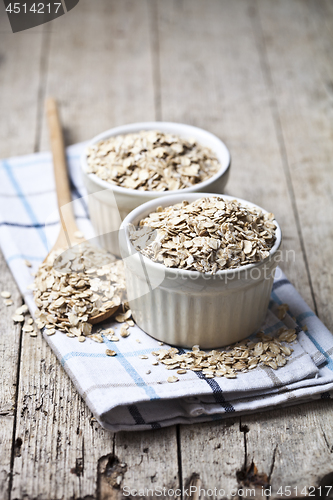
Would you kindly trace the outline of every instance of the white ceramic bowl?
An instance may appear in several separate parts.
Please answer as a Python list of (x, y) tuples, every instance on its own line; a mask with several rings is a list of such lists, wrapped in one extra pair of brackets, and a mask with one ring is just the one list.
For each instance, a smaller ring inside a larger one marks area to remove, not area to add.
[[(135, 250), (129, 238), (128, 224), (137, 224), (160, 205), (169, 206), (185, 200), (191, 202), (204, 196), (212, 196), (212, 193), (178, 193), (161, 199), (148, 202), (132, 211), (124, 220), (119, 231), (120, 250), (125, 266), (126, 283), (131, 310), (138, 326), (151, 336), (168, 344), (186, 347), (198, 345), (202, 348), (212, 348), (225, 346), (245, 338), (260, 328), (268, 307), (273, 281), (273, 276), (277, 263), (274, 258), (281, 242), (281, 230), (276, 220), (276, 240), (268, 258), (260, 262), (246, 265), (236, 269), (218, 271), (215, 275), (166, 267), (162, 264), (156, 263)], [(223, 195), (223, 199), (234, 199), (250, 207), (262, 208), (239, 198)]]
[[(81, 163), (84, 183), (88, 192), (88, 201), (90, 217), (97, 236), (102, 247), (119, 257), (118, 232), (121, 222), (133, 209), (146, 202), (158, 198), (162, 200), (164, 196), (169, 196), (172, 191), (159, 192), (155, 191), (142, 191), (116, 186), (99, 178), (96, 174), (87, 174), (87, 161), (85, 151), (81, 158)], [(214, 135), (202, 129), (185, 124), (164, 122), (141, 122), (122, 126), (111, 129), (97, 136), (89, 142), (89, 146), (113, 136), (138, 132), (144, 130), (159, 130), (166, 133), (176, 134), (185, 138), (193, 137), (201, 144), (210, 148), (216, 155), (221, 165), (220, 170), (212, 177), (191, 187), (180, 190), (185, 194), (191, 192), (209, 192), (222, 193), (228, 179), (231, 160), (229, 151), (223, 142)]]

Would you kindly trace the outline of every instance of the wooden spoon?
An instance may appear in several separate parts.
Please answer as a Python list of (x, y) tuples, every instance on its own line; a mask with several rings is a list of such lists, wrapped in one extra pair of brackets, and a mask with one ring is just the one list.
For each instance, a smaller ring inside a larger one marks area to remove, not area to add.
[[(80, 236), (80, 232), (76, 224), (72, 208), (70, 187), (68, 178), (64, 142), (56, 100), (52, 98), (48, 98), (45, 103), (49, 132), (53, 160), (53, 164), (57, 197), (61, 226), (59, 235), (50, 253), (56, 250), (66, 250), (77, 244), (84, 243), (86, 240)], [(88, 319), (88, 323), (95, 324), (101, 322), (110, 317), (118, 310), (119, 306), (115, 306), (99, 314)]]

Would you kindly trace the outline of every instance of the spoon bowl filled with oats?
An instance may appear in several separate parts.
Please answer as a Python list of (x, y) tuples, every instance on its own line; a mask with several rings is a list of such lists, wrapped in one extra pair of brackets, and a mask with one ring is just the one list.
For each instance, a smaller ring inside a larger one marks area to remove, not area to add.
[(113, 254), (119, 256), (118, 233), (121, 222), (133, 209), (146, 202), (158, 198), (163, 198), (173, 192), (209, 192), (222, 193), (228, 179), (231, 160), (229, 151), (223, 142), (216, 136), (202, 129), (184, 124), (163, 122), (142, 122), (114, 128), (95, 137), (88, 145), (81, 158), (81, 163), (84, 182), (88, 192), (88, 203), (91, 220), (101, 245)]
[[(37, 309), (35, 313), (37, 327), (41, 329), (45, 327), (45, 335), (54, 335), (57, 330), (64, 332), (70, 337), (77, 337), (81, 343), (91, 334), (92, 326), (109, 318), (117, 312), (121, 306), (124, 310), (125, 289), (123, 263), (104, 250), (91, 244), (78, 229), (72, 208), (63, 137), (57, 104), (53, 98), (47, 98), (46, 103), (46, 110), (49, 128), (56, 190), (60, 220), (60, 229), (59, 234), (51, 250), (39, 267), (34, 282), (30, 287), (33, 291), (34, 298)], [(18, 314), (15, 320), (20, 321), (22, 316)]]
[(125, 218), (119, 231), (120, 247), (125, 267), (127, 293), (134, 320), (147, 333), (157, 339), (172, 345), (190, 347), (196, 344), (205, 349), (225, 346), (243, 339), (256, 331), (261, 325), (267, 311), (277, 262), (276, 255), (281, 243), (281, 230), (273, 214), (250, 202), (231, 196), (207, 193), (179, 193), (157, 200), (152, 200), (137, 208)]

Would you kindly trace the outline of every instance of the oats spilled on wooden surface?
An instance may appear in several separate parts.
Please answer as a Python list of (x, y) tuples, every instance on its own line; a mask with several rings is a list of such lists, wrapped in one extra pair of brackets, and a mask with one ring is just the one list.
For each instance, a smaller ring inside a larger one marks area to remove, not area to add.
[(20, 315), (28, 313), (29, 310), (27, 305), (25, 304), (24, 304), (20, 306), (16, 309), (15, 314)]
[(28, 334), (32, 337), (37, 337), (37, 335), (36, 326), (33, 319), (30, 315), (26, 314), (29, 312), (28, 305), (24, 304), (19, 307), (18, 307), (15, 312), (13, 316), (12, 314), (12, 319), (14, 323), (21, 323), (22, 325), (22, 330), (23, 332)]
[[(160, 363), (164, 364), (168, 370), (177, 370), (176, 373), (180, 375), (185, 374), (189, 371), (201, 372), (207, 378), (223, 377), (228, 378), (236, 378), (238, 372), (247, 372), (261, 365), (267, 366), (275, 370), (284, 366), (287, 362), (287, 358), (292, 355), (293, 349), (284, 344), (293, 342), (298, 338), (294, 329), (288, 329), (283, 327), (277, 333), (276, 337), (266, 335), (262, 332), (257, 333), (257, 340), (253, 341), (249, 339), (232, 345), (222, 350), (202, 351), (198, 345), (193, 346), (191, 351), (180, 354), (178, 348), (162, 349), (151, 352)], [(178, 377), (168, 377), (167, 382), (175, 382)]]
[(139, 227), (129, 226), (129, 235), (135, 249), (154, 261), (163, 264), (167, 267), (204, 272), (213, 274), (220, 270), (232, 269), (252, 263), (258, 262), (268, 257), (276, 239), (274, 217), (273, 213), (264, 213), (258, 209), (242, 205), (235, 200), (231, 201), (219, 197), (199, 198), (191, 203), (184, 201), (175, 205), (164, 208), (160, 207), (139, 223)]
[(81, 343), (87, 335), (94, 340), (103, 342), (102, 336), (98, 334), (91, 334), (92, 326), (89, 322), (90, 318), (105, 312), (114, 307), (123, 306), (123, 316), (130, 317), (125, 304), (125, 283), (123, 262), (115, 259), (112, 255), (101, 249), (92, 246), (85, 242), (68, 250), (52, 252), (44, 263), (39, 267), (34, 283), (34, 299), (38, 308), (36, 312), (36, 323), (38, 328), (46, 327), (46, 333), (50, 335), (55, 333), (55, 329), (62, 331), (70, 337), (78, 337)]
[(12, 320), (17, 323), (25, 322), (24, 321), (24, 316), (21, 314), (15, 314), (12, 316)]
[(22, 327), (22, 331), (27, 332), (31, 332), (35, 329), (34, 328), (32, 325), (26, 324)]
[(153, 130), (112, 137), (87, 148), (87, 160), (88, 166), (87, 173), (93, 173), (102, 179), (115, 185), (141, 191), (162, 191), (183, 189), (192, 186), (209, 178), (217, 173), (221, 166), (216, 156), (210, 149), (199, 144), (193, 139), (186, 139), (173, 134), (166, 134), (157, 130)]

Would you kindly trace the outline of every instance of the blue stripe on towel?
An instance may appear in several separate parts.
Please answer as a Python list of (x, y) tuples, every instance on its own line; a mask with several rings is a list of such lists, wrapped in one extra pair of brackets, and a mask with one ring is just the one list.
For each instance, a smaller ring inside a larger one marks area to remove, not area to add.
[(74, 357), (97, 357), (95, 358), (101, 357), (103, 358), (108, 356), (104, 353), (93, 353), (75, 352), (70, 352), (68, 353), (62, 357), (61, 361), (60, 361), (62, 366), (70, 359)]
[[(5, 221), (1, 222), (0, 221), (0, 226), (8, 226), (13, 227), (26, 228), (28, 229), (33, 228), (37, 229), (46, 227), (47, 226), (53, 226), (59, 224), (60, 222), (58, 219), (57, 221), (41, 223), (27, 224), (12, 222)], [(77, 215), (76, 214), (75, 219), (80, 219), (89, 220), (88, 216), (84, 215)]]
[(151, 422), (150, 424), (153, 430), (154, 429), (160, 429), (161, 427), (160, 423), (155, 421), (156, 422)]
[[(137, 425), (142, 425), (146, 424), (146, 423), (137, 406), (133, 404), (127, 406), (129, 412)], [(161, 429), (161, 425), (157, 422), (155, 421), (148, 424), (153, 428), (151, 429)]]
[[(2, 161), (2, 164), (19, 198), (20, 198), (25, 209), (34, 225), (39, 224), (34, 212), (28, 201), (22, 191), (20, 186), (13, 173), (10, 167), (6, 161)], [(36, 229), (46, 249), (48, 250), (47, 240), (44, 232), (42, 228), (38, 227)]]
[(87, 205), (83, 197), (78, 188), (74, 182), (72, 177), (69, 174), (70, 186), (70, 187), (73, 198), (79, 200), (81, 204), (86, 215), (86, 218), (89, 218), (89, 213)]
[[(153, 349), (143, 349), (139, 350), (130, 351), (121, 354), (126, 358), (133, 357), (136, 357), (140, 355), (150, 355)], [(79, 354), (90, 356), (91, 353), (86, 353), (86, 354), (79, 352), (74, 352), (74, 351), (66, 354), (63, 359), (66, 361), (72, 357), (75, 357), (81, 355)], [(114, 348), (115, 346), (113, 342), (111, 343), (113, 350), (115, 350)], [(105, 357), (105, 354), (101, 354), (101, 356)]]
[(301, 322), (308, 317), (312, 317), (316, 316), (314, 312), (310, 311), (305, 311), (297, 316), (296, 319), (299, 324)]
[[(8, 159), (3, 160), (2, 166), (1, 163), (0, 162), (0, 167), (3, 166), (4, 167), (3, 163), (6, 162), (10, 168), (27, 167), (33, 165), (41, 164), (45, 163), (50, 165), (52, 168), (52, 157), (50, 153), (49, 153), (47, 158), (45, 153), (43, 154), (42, 152), (41, 158), (36, 158), (32, 160), (17, 163), (13, 164), (10, 164)], [(67, 155), (67, 158), (72, 161), (73, 160), (79, 160), (81, 156), (82, 155)]]
[(27, 224), (11, 222), (3, 221), (4, 222), (0, 222), (0, 226), (6, 226), (22, 228), (27, 229), (32, 229), (30, 228), (38, 229), (42, 228), (46, 226), (51, 226), (59, 224), (59, 221), (57, 221), (46, 223), (41, 223)]
[(288, 281), (290, 280), (284, 279), (277, 281), (273, 283), (272, 291), (273, 289), (273, 291), (280, 287), (291, 283)]
[[(296, 322), (298, 323), (302, 321), (306, 318), (309, 317), (314, 317), (316, 316), (314, 312), (310, 310), (309, 310), (299, 314), (296, 318)], [(277, 296), (273, 290), (271, 294), (271, 295), (273, 299), (277, 304), (281, 305), (282, 303), (282, 302), (278, 296)], [(274, 289), (274, 285), (273, 288), (274, 291), (277, 288)], [(286, 280), (282, 280), (280, 281), (284, 281)], [(286, 281), (289, 283), (287, 279)], [(278, 281), (277, 284), (279, 283)]]
[(316, 347), (325, 357), (326, 359), (326, 365), (332, 372), (333, 370), (333, 361), (322, 346), (318, 343), (312, 335), (307, 331), (308, 332), (304, 332)]
[[(212, 390), (215, 401), (223, 407), (226, 413), (230, 413), (235, 412), (235, 409), (232, 404), (225, 400), (222, 389), (216, 381), (215, 379), (210, 379), (205, 377), (203, 373), (198, 371), (193, 372), (202, 380), (206, 381)], [(179, 349), (179, 354), (184, 354), (186, 351), (183, 349)]]
[(20, 259), (25, 260), (35, 260), (41, 262), (44, 260), (45, 256), (45, 255), (41, 257), (42, 256), (37, 256), (21, 254), (15, 254), (7, 258), (6, 259), (7, 263), (12, 262), (10, 261)]
[(132, 365), (128, 361), (125, 356), (121, 353), (114, 343), (111, 342), (104, 338), (105, 343), (115, 351), (117, 355), (116, 359), (120, 362), (127, 372), (132, 378), (138, 387), (143, 387), (143, 388), (152, 401), (152, 399), (160, 399), (160, 398), (155, 391), (154, 388), (146, 384), (146, 383)]
[[(312, 342), (318, 350), (319, 351), (325, 356), (326, 360), (326, 365), (332, 372), (333, 370), (333, 361), (330, 357), (325, 350), (309, 332), (309, 331), (304, 332), (304, 329), (303, 331), (305, 334)], [(301, 329), (303, 327), (302, 326), (300, 322), (301, 321), (307, 317), (311, 317), (316, 315), (311, 311), (304, 311), (306, 312), (300, 314), (296, 319), (296, 321), (299, 325)], [(279, 304), (281, 306), (282, 302), (277, 295), (273, 292), (272, 291), (272, 296), (275, 302)]]
[[(126, 358), (113, 343), (104, 338), (105, 343), (109, 349), (110, 348), (115, 351), (117, 355), (115, 359), (122, 365), (138, 387), (142, 387), (151, 400), (160, 399), (160, 398), (155, 391), (154, 388), (146, 384), (146, 383), (135, 369), (129, 362)], [(94, 353), (72, 352), (68, 352), (61, 360), (62, 367), (70, 358), (77, 357), (107, 357), (106, 353)]]

